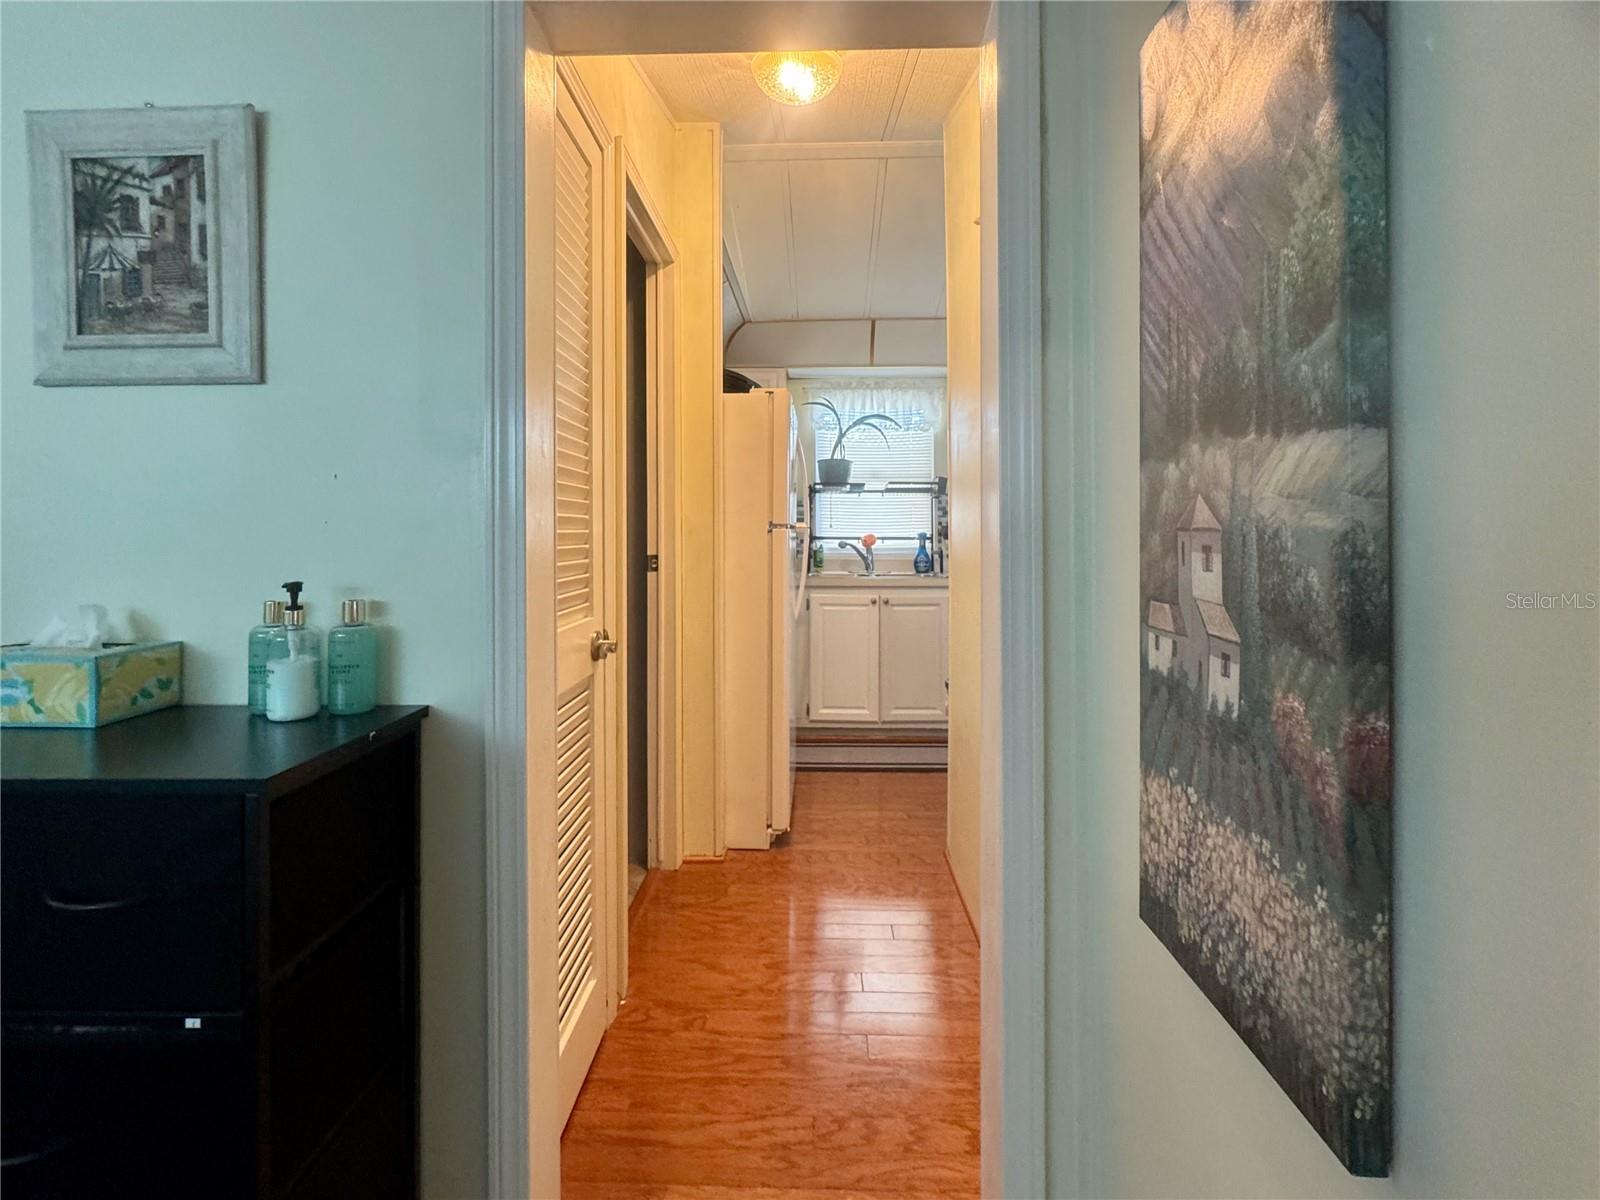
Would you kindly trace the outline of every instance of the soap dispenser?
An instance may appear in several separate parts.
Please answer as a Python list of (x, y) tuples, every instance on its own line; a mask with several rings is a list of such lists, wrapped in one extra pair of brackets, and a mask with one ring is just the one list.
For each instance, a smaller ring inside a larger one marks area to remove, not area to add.
[(925, 533), (918, 533), (918, 548), (914, 557), (913, 564), (915, 573), (919, 575), (927, 575), (932, 573), (934, 568), (933, 559), (928, 546), (929, 535)]
[(368, 602), (363, 599), (345, 599), (341, 605), (341, 624), (330, 629), (328, 637), (328, 682), (327, 707), (334, 715), (357, 715), (374, 709), (377, 701), (377, 646), (376, 631), (367, 621)]
[(272, 635), (267, 662), (266, 716), (272, 721), (294, 721), (316, 715), (322, 704), (322, 639), (320, 631), (306, 623), (306, 612), (298, 597), (304, 586), (300, 580), (283, 584), (291, 599), (284, 609), (284, 625)]
[(250, 630), (248, 641), (248, 707), (251, 714), (262, 715), (266, 714), (267, 664), (274, 633), (284, 626), (284, 603), (280, 600), (264, 601), (262, 623)]

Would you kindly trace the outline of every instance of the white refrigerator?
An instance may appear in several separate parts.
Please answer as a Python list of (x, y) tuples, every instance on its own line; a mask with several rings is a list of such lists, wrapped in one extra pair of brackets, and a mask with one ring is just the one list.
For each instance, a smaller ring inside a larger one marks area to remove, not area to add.
[(787, 390), (775, 389), (725, 394), (719, 400), (716, 466), (717, 545), (716, 598), (718, 792), (725, 818), (725, 844), (732, 849), (763, 849), (791, 826), (794, 787), (793, 740), (805, 687), (797, 623), (803, 611), (810, 546), (807, 526), (809, 461)]

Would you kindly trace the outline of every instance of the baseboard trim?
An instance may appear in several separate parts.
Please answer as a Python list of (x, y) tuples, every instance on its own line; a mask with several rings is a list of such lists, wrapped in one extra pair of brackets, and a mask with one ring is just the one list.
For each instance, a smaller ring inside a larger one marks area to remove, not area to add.
[(718, 855), (684, 855), (681, 861), (683, 865), (697, 865), (720, 864), (726, 861), (726, 854)]
[(794, 750), (795, 767), (807, 770), (944, 770), (948, 764), (948, 747), (941, 744), (873, 744), (809, 743), (797, 745)]
[(648, 903), (651, 896), (658, 886), (661, 872), (661, 868), (652, 868), (647, 870), (638, 891), (630, 903), (627, 916), (630, 932)]
[(954, 889), (973, 934), (975, 941), (981, 945), (982, 940), (978, 925), (973, 916), (961, 887), (949, 855), (948, 848), (943, 851), (944, 862), (950, 875)]
[(945, 746), (948, 742), (948, 730), (935, 728), (889, 729), (879, 727), (864, 729), (844, 727), (801, 727), (795, 731), (795, 744), (800, 745), (860, 745), (871, 746), (888, 745)]

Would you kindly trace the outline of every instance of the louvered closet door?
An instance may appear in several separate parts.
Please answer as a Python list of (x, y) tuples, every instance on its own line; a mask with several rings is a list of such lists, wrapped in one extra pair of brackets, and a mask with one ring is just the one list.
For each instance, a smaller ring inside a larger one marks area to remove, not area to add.
[(593, 658), (591, 641), (605, 627), (608, 604), (606, 562), (609, 507), (603, 447), (605, 398), (601, 317), (604, 273), (603, 223), (603, 158), (601, 148), (564, 86), (558, 92), (555, 157), (555, 247), (555, 416), (557, 547), (557, 877), (558, 997), (560, 1024), (559, 1071), (563, 1114), (570, 1112), (610, 1017), (606, 930), (611, 919), (607, 842), (611, 807), (614, 657)]

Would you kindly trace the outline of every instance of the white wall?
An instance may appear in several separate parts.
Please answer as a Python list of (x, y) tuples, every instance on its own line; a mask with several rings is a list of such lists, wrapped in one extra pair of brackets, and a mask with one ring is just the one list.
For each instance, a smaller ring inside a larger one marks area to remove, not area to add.
[[(1353, 1180), (1137, 916), (1138, 47), (1163, 5), (1044, 5), (1046, 156), (1046, 546), (1081, 534), (1092, 568), (1047, 559), (1050, 1181), (1053, 1196), (1596, 1196), (1600, 1060), (1597, 705), (1600, 622), (1594, 613), (1508, 611), (1506, 591), (1600, 590), (1600, 426), (1597, 71), (1600, 7), (1495, 4), (1390, 5), (1395, 394), (1393, 456), (1397, 638), (1396, 1146), (1391, 1180)], [(1059, 615), (1074, 604), (1091, 618), (1072, 628)], [(1082, 661), (1077, 678), (1056, 667)]]
[[(487, 675), (485, 510), (487, 9), (477, 4), (4, 4), (0, 156), (0, 424), (3, 428), (3, 630), (6, 640), (26, 638), (56, 609), (90, 599), (135, 609), (139, 633), (184, 639), (186, 701), (203, 705), (243, 702), (246, 633), (282, 579), (305, 578), (313, 621), (329, 624), (341, 593), (374, 596), (391, 631), (382, 699), (433, 704), (424, 732), (422, 927), (424, 1181), (430, 1197), (481, 1196), (485, 1147), (482, 721)], [(260, 110), (266, 384), (230, 387), (45, 389), (34, 386), (24, 109), (137, 106), (251, 102)]]

